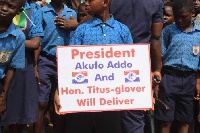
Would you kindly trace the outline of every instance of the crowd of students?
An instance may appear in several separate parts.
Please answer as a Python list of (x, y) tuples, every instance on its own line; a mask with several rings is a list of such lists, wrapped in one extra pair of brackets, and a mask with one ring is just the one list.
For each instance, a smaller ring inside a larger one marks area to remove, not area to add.
[[(147, 124), (146, 116), (148, 111), (132, 110), (125, 111), (91, 112), (75, 113), (63, 115), (58, 114), (61, 106), (59, 100), (56, 50), (56, 46), (77, 45), (122, 44), (150, 43), (152, 77), (153, 85), (158, 88), (158, 97), (171, 108), (167, 113), (163, 113), (159, 108), (155, 108), (155, 124), (157, 133), (177, 133), (200, 132), (198, 128), (200, 119), (199, 106), (200, 95), (200, 8), (200, 0), (194, 0), (125, 0), (69, 0), (65, 1), (61, 0), (53, 0), (49, 3), (43, 1), (27, 0), (0, 0), (0, 115), (1, 119), (0, 124), (2, 128), (0, 132), (3, 132), (3, 126), (9, 126), (9, 133), (22, 133), (24, 125), (33, 124), (33, 133), (41, 133), (44, 121), (48, 124), (53, 123), (53, 128), (55, 133), (147, 133), (151, 132)], [(190, 130), (191, 122), (195, 123), (195, 128)], [(174, 122), (177, 126), (173, 129)]]

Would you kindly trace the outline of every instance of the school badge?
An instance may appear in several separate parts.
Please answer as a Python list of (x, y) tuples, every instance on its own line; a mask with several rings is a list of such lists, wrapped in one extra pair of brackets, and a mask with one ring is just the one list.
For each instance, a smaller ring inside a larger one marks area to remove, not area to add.
[(11, 54), (11, 52), (1, 51), (0, 54), (0, 63), (4, 63), (8, 61)]
[(196, 46), (198, 45), (194, 46), (193, 47), (193, 53), (195, 56), (199, 54), (200, 52), (200, 46)]

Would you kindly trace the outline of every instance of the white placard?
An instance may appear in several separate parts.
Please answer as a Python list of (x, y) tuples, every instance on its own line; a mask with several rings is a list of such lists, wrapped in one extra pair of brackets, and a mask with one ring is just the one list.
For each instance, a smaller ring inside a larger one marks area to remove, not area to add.
[(153, 107), (152, 101), (152, 97), (150, 65), (150, 44), (138, 44), (136, 45), (99, 45), (91, 46), (93, 45), (79, 46), (63, 46), (57, 47), (58, 73), (58, 80), (59, 96), (62, 107), (60, 111), (61, 113), (82, 112), (92, 112), (116, 110), (147, 110)]

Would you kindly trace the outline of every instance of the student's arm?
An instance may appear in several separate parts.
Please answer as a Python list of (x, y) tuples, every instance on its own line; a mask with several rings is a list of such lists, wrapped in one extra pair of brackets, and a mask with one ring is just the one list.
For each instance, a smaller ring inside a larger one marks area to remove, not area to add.
[(34, 50), (38, 49), (40, 45), (41, 37), (45, 36), (44, 35), (42, 24), (43, 20), (42, 22), (42, 12), (37, 10), (33, 10), (31, 15), (30, 17), (32, 20), (34, 25), (30, 26), (29, 31), (28, 38), (30, 39), (27, 39), (25, 43), (26, 43), (26, 49), (29, 49)]
[[(152, 74), (153, 78), (157, 77), (157, 78), (161, 79), (161, 75), (162, 59), (162, 54), (161, 41), (160, 39), (163, 26), (163, 13), (164, 5), (163, 0), (158, 0), (156, 4), (157, 4), (157, 10), (152, 17), (151, 31), (151, 35), (150, 44), (151, 42), (150, 49), (152, 69)], [(156, 84), (158, 84), (157, 82)]]
[(14, 68), (8, 68), (6, 75), (4, 79), (4, 84), (3, 88), (4, 90), (0, 95), (0, 117), (1, 117), (6, 109), (6, 103), (7, 93), (11, 83), (14, 76), (15, 70)]
[(34, 53), (34, 70), (35, 76), (38, 82), (39, 85), (40, 83), (38, 70), (37, 72), (37, 64), (39, 56), (41, 49), (40, 43), (41, 37), (35, 37), (30, 40), (26, 40), (26, 48), (29, 49), (35, 50)]
[[(198, 107), (200, 109), (200, 71), (197, 72), (196, 81), (196, 96), (193, 98), (196, 100), (198, 100), (198, 104), (199, 102)], [(199, 111), (197, 118), (198, 122), (200, 122), (200, 110)]]
[(39, 56), (41, 51), (41, 47), (40, 45), (38, 49), (34, 51), (34, 68), (35, 76), (38, 82), (38, 84), (40, 84), (40, 80), (38, 71), (37, 67)]
[(60, 112), (59, 111), (61, 107), (60, 102), (58, 89), (56, 89), (56, 91), (54, 95), (54, 105), (55, 111), (59, 116), (60, 114)]
[(161, 79), (161, 75), (160, 71), (161, 73), (162, 61), (162, 56), (161, 41), (160, 39), (163, 25), (163, 23), (153, 23), (151, 29), (151, 42), (150, 51), (151, 55), (152, 71), (152, 76), (155, 77), (155, 76), (159, 78), (160, 79)]
[(15, 68), (8, 68), (6, 75), (4, 79), (4, 88), (5, 92), (7, 92), (10, 86), (12, 80), (15, 72)]
[(35, 37), (29, 40), (26, 40), (25, 44), (26, 42), (26, 49), (37, 50), (39, 48), (40, 44), (41, 37)]
[(197, 71), (196, 76), (196, 96), (193, 98), (196, 100), (200, 100), (200, 71)]
[[(38, 70), (37, 68), (38, 60), (41, 50), (40, 41), (41, 43), (41, 37), (45, 36), (44, 35), (44, 30), (42, 24), (43, 26), (43, 11), (41, 9), (41, 8), (35, 12), (33, 12), (34, 14), (33, 13), (34, 17), (34, 19), (35, 27), (34, 25), (31, 29), (32, 36), (30, 37), (33, 39), (29, 40), (28, 45), (31, 47), (29, 48), (34, 48), (32, 47), (37, 48), (34, 51), (34, 68), (35, 76), (38, 82), (39, 85), (40, 83)], [(32, 46), (29, 45), (34, 45)]]

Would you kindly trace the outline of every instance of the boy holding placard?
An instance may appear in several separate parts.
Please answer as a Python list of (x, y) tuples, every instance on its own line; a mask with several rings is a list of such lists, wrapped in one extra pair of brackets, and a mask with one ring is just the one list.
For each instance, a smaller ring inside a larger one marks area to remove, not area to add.
[[(109, 44), (129, 44), (133, 43), (132, 37), (130, 32), (128, 28), (126, 26), (119, 22), (114, 19), (112, 15), (109, 14), (109, 7), (111, 0), (86, 0), (85, 4), (85, 8), (88, 13), (88, 14), (93, 16), (93, 19), (86, 22), (78, 26), (71, 40), (70, 44), (73, 45), (88, 45)], [(87, 133), (91, 132), (93, 126), (95, 126), (96, 133), (120, 133), (121, 121), (120, 112), (118, 111), (106, 111), (104, 112), (86, 112), (82, 113), (68, 114), (66, 115), (67, 119), (67, 129), (66, 129), (68, 133), (79, 133), (79, 132), (83, 133)], [(58, 91), (57, 91), (55, 95), (55, 109), (58, 114), (59, 114), (59, 110), (61, 106), (59, 102)]]

